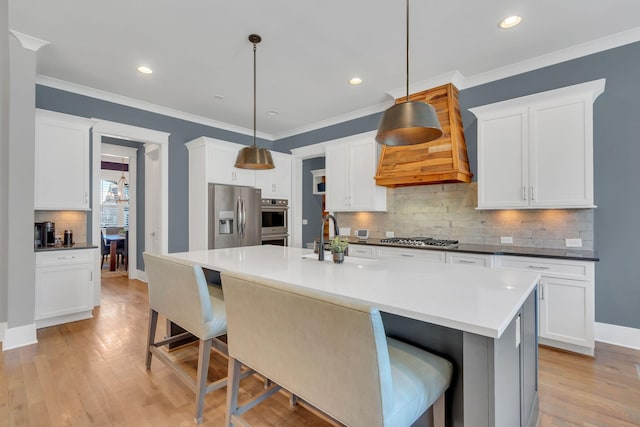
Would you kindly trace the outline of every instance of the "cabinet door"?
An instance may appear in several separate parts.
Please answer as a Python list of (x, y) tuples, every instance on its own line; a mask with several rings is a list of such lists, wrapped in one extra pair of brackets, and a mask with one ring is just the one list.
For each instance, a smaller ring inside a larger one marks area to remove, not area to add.
[(42, 267), (36, 269), (35, 310), (35, 320), (43, 319), (71, 314), (93, 309), (93, 287), (91, 279), (91, 266), (83, 265), (69, 265), (56, 267)]
[(283, 153), (272, 152), (272, 156), (274, 163), (274, 169), (264, 170), (255, 170), (256, 183), (256, 187), (262, 189), (262, 197), (269, 198), (290, 199), (291, 195), (291, 156)]
[(526, 146), (527, 148), (527, 113), (525, 107), (496, 113), (478, 120), (478, 204), (480, 208), (523, 207), (528, 205), (527, 188), (528, 172)]
[(375, 202), (376, 190), (375, 179), (377, 160), (378, 160), (376, 148), (377, 143), (373, 140), (363, 140), (350, 143), (349, 148), (349, 207), (353, 210), (373, 210)]
[(414, 259), (416, 260), (440, 263), (444, 263), (446, 259), (446, 251), (435, 251), (431, 250), (415, 249), (391, 247), (378, 247), (378, 258), (399, 258)]
[(591, 282), (578, 281), (548, 277), (543, 277), (540, 282), (540, 324), (539, 333), (540, 337), (546, 338), (587, 347), (593, 347), (593, 335), (594, 313), (593, 291)]
[(586, 117), (592, 110), (583, 98), (569, 101), (543, 104), (530, 108), (530, 189), (530, 206), (549, 207), (566, 206), (570, 207), (593, 206), (593, 166), (591, 138), (586, 135), (591, 130), (585, 125)]
[(37, 114), (35, 140), (35, 170), (34, 193), (34, 208), (40, 210), (53, 210), (64, 209), (85, 210), (89, 208), (89, 125), (84, 123), (75, 123), (71, 120), (58, 120), (50, 118), (44, 114)]
[(207, 147), (207, 159), (208, 157), (207, 172), (208, 182), (223, 184), (248, 186), (254, 187), (256, 182), (255, 177), (255, 171), (253, 170), (235, 168), (234, 166), (238, 152), (243, 146), (238, 144), (230, 143), (210, 143)]
[(337, 144), (326, 148), (326, 164), (325, 168), (326, 172), (326, 185), (325, 189), (326, 203), (326, 211), (342, 211), (349, 210), (349, 204), (348, 202), (349, 192), (348, 188), (349, 152), (347, 144)]

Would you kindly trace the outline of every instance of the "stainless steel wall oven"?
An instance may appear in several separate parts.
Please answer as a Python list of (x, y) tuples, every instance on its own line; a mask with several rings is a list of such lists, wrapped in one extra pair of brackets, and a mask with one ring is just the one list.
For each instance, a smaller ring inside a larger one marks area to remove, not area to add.
[(261, 208), (261, 216), (262, 244), (277, 244), (287, 246), (288, 240), (288, 215), (289, 213), (288, 200), (284, 199), (262, 199)]

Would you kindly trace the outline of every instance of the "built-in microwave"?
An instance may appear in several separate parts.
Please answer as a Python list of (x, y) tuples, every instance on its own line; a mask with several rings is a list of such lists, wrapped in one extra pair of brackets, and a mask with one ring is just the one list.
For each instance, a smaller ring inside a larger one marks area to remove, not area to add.
[(288, 200), (284, 199), (262, 199), (261, 208), (261, 215), (262, 237), (264, 241), (265, 236), (284, 236), (288, 235)]

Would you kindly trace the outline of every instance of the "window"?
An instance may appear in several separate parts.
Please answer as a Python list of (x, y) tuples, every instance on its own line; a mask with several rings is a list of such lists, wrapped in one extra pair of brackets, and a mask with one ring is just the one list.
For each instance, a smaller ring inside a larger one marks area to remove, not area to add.
[[(129, 223), (129, 201), (119, 202), (115, 201), (115, 197), (117, 196), (117, 181), (101, 179), (100, 183), (101, 195), (101, 217), (100, 226), (101, 228), (123, 226), (128, 229)], [(128, 199), (128, 186), (125, 186), (125, 194)]]

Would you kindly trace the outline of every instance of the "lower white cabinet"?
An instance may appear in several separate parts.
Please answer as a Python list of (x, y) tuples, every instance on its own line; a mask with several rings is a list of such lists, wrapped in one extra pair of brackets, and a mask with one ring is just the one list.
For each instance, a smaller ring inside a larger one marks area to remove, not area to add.
[(35, 319), (36, 327), (40, 328), (85, 319), (92, 317), (93, 301), (93, 273), (94, 249), (79, 249), (77, 250), (67, 250), (40, 252), (36, 254), (35, 301)]
[(477, 254), (468, 253), (452, 252), (446, 252), (446, 262), (449, 264), (465, 265), (487, 267), (493, 267), (493, 255)]
[(378, 258), (395, 258), (414, 259), (416, 260), (440, 263), (444, 263), (446, 259), (446, 251), (433, 251), (420, 249), (416, 249), (392, 247), (382, 247), (378, 247)]
[(367, 258), (374, 259), (378, 257), (377, 250), (377, 246), (368, 246), (364, 245), (350, 244), (348, 250), (348, 255), (351, 256), (361, 258)]
[(539, 299), (539, 343), (589, 355), (593, 355), (595, 346), (594, 333), (595, 320), (594, 271), (594, 262), (520, 257), (496, 256), (496, 268), (511, 269), (525, 271), (534, 271), (541, 274), (538, 293)]

